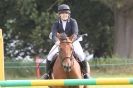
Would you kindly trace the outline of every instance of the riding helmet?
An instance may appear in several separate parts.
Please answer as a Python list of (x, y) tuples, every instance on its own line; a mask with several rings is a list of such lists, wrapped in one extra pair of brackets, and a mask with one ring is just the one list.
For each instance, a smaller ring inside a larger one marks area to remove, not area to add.
[(71, 13), (70, 8), (68, 5), (64, 4), (58, 6), (58, 11), (59, 13), (66, 12), (70, 14)]

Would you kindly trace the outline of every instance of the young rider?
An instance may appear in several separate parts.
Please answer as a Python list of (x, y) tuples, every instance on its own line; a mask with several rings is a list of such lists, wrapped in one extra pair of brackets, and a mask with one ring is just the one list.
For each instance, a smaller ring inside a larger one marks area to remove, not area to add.
[[(51, 65), (51, 62), (55, 54), (59, 51), (58, 48), (59, 48), (58, 46), (60, 42), (58, 38), (57, 37), (57, 32), (60, 33), (64, 33), (68, 36), (66, 37), (75, 36), (73, 37), (75, 41), (77, 38), (78, 32), (78, 25), (76, 20), (70, 17), (71, 11), (70, 12), (70, 7), (68, 5), (64, 4), (61, 5), (59, 5), (58, 8), (58, 13), (59, 19), (56, 21), (55, 22), (52, 27), (52, 40), (53, 40), (55, 44), (50, 51), (47, 57), (46, 64), (46, 72), (44, 76), (44, 79), (48, 79), (49, 77), (50, 72), (48, 72), (52, 69), (50, 63)], [(78, 57), (81, 62), (81, 67), (84, 73), (84, 78), (89, 78), (89, 74), (87, 66), (87, 62), (85, 60), (85, 56), (82, 48), (79, 42), (80, 41), (76, 41), (73, 44), (74, 51), (75, 53)]]

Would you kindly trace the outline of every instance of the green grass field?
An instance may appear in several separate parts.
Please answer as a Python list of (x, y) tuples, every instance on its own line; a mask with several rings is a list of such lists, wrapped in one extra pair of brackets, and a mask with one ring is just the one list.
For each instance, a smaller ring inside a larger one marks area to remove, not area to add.
[[(100, 61), (96, 63), (92, 62), (91, 63), (92, 67), (91, 65), (91, 74), (92, 78), (116, 78), (120, 77), (118, 78), (129, 77), (127, 78), (133, 77), (133, 64), (129, 64), (132, 63), (133, 63), (133, 60), (117, 59), (119, 60), (115, 59), (101, 59)], [(20, 69), (17, 68), (13, 69), (6, 69), (5, 71), (6, 75), (6, 79), (9, 80), (15, 79), (16, 80), (32, 79), (36, 79), (35, 72), (35, 68), (22, 68)], [(133, 88), (133, 85), (92, 85), (94, 86), (90, 85), (92, 86), (88, 86), (88, 88)], [(34, 86), (32, 87), (0, 87), (1, 88), (49, 88), (46, 86)], [(17, 64), (16, 66), (18, 66)], [(23, 64), (22, 65), (23, 67)]]

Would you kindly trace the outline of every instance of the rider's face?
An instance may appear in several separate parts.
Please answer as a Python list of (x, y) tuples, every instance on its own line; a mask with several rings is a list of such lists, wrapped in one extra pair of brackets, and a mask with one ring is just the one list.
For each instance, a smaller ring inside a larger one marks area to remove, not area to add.
[(63, 20), (66, 21), (64, 20), (68, 20), (69, 16), (69, 13), (65, 12), (60, 13), (59, 15), (62, 21)]

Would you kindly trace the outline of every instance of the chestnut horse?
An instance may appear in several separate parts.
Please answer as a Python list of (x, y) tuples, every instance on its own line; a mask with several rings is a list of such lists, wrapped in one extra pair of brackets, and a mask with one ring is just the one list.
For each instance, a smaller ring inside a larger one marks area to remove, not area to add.
[[(74, 38), (70, 37), (67, 37), (66, 40), (64, 40), (60, 39), (59, 51), (59, 55), (57, 57), (53, 67), (53, 74), (52, 72), (53, 79), (81, 79), (83, 78), (82, 75), (81, 69), (79, 64), (78, 62), (73, 55), (73, 43), (72, 45), (73, 40), (72, 39)], [(53, 88), (83, 88), (83, 86), (70, 86), (72, 87), (68, 86), (64, 86), (58, 87), (54, 86)]]

